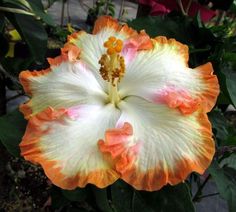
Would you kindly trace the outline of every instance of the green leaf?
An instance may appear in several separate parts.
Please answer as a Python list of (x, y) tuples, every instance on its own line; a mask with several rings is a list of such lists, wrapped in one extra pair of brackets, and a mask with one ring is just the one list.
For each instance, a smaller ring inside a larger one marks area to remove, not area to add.
[(143, 17), (135, 19), (129, 22), (127, 24), (137, 30), (140, 30), (145, 29), (148, 34), (152, 37), (159, 36), (166, 36), (169, 38), (174, 38), (179, 41), (183, 43), (189, 44), (193, 44), (197, 47), (201, 49), (206, 49), (202, 47), (206, 45), (204, 44), (211, 44), (215, 39), (211, 31), (203, 27), (201, 28), (191, 19), (187, 17), (173, 16), (175, 17), (167, 16), (158, 16), (154, 17), (148, 16), (150, 17)]
[(141, 30), (145, 29), (145, 30), (151, 37), (160, 36), (174, 37), (179, 40), (179, 39), (184, 40), (185, 40), (186, 43), (188, 39), (189, 40), (186, 36), (185, 30), (184, 23), (182, 28), (179, 28), (179, 26), (178, 22), (167, 17), (163, 17), (157, 16), (159, 17), (154, 17), (148, 16), (150, 17), (143, 17), (135, 19), (129, 22), (128, 21), (128, 25), (135, 29), (140, 31)]
[(236, 153), (233, 153), (231, 154), (226, 158), (223, 159), (220, 164), (222, 167), (225, 166), (230, 167), (228, 168), (232, 168), (236, 170)]
[(215, 109), (208, 114), (209, 119), (211, 122), (213, 129), (214, 134), (215, 134), (218, 146), (229, 146), (236, 145), (236, 130), (231, 122), (228, 121), (224, 116), (222, 112), (216, 109)]
[(226, 79), (226, 83), (228, 92), (233, 104), (234, 104), (235, 108), (236, 106), (236, 72), (230, 71), (229, 70), (224, 72)]
[(107, 189), (109, 189), (109, 186), (108, 188), (100, 189), (95, 186), (91, 185), (91, 189), (93, 193), (97, 207), (103, 212), (113, 212), (109, 202), (108, 197)]
[(117, 212), (167, 212), (171, 211), (180, 212), (193, 212), (195, 211), (193, 203), (191, 199), (190, 192), (188, 186), (184, 183), (179, 184), (175, 186), (164, 186), (161, 190), (153, 192), (138, 191), (133, 189), (132, 187), (121, 181), (116, 182), (118, 183), (113, 184), (111, 188), (112, 196), (112, 202)]
[(2, 33), (5, 25), (5, 18), (3, 14), (3, 13), (0, 12), (0, 33)]
[(69, 205), (70, 203), (70, 201), (63, 195), (62, 194), (62, 190), (59, 188), (55, 186), (53, 186), (50, 191), (51, 195), (52, 202), (51, 205), (52, 203), (52, 208), (55, 209), (59, 209), (64, 208), (64, 207)]
[(228, 135), (227, 125), (227, 121), (223, 114), (218, 110), (214, 110), (208, 114), (208, 116), (212, 124), (213, 129), (216, 131), (215, 135), (217, 136), (215, 137), (221, 141), (223, 141), (227, 139)]
[(216, 184), (221, 197), (227, 201), (229, 209), (229, 212), (235, 212), (236, 210), (236, 182), (235, 178), (236, 174), (236, 171), (229, 168), (220, 168), (218, 163), (214, 161), (211, 165), (209, 169), (209, 171)]
[(230, 132), (230, 134), (225, 143), (226, 145), (231, 146), (235, 146), (236, 144), (236, 130), (233, 128), (231, 128), (229, 132)]
[(47, 48), (47, 34), (42, 24), (33, 17), (25, 15), (19, 14), (7, 14), (6, 16), (15, 27), (29, 47), (30, 51), (33, 56), (36, 63), (40, 63), (44, 62), (45, 58), (44, 59)]
[(4, 35), (0, 32), (0, 50), (1, 48), (0, 53), (0, 58), (3, 57), (7, 54), (9, 47), (8, 41)]
[(10, 7), (22, 9), (26, 11), (30, 12), (30, 6), (27, 0), (3, 0), (3, 5), (6, 6), (10, 6)]
[(88, 193), (87, 188), (78, 188), (74, 190), (61, 190), (62, 193), (68, 200), (73, 201), (84, 201), (87, 197)]
[(17, 110), (4, 116), (0, 117), (0, 140), (10, 153), (15, 156), (19, 158), (20, 154), (19, 144), (22, 138), (25, 131), (26, 126), (26, 122), (21, 113)]
[[(95, 211), (84, 199), (87, 195), (87, 187), (82, 189), (80, 188), (73, 190), (64, 190), (58, 187), (54, 186), (52, 186), (51, 190), (52, 208), (56, 211), (77, 212), (75, 211), (84, 212), (88, 212)], [(84, 192), (86, 193), (84, 196)]]
[(26, 70), (33, 62), (33, 58), (30, 58), (30, 57), (26, 59), (27, 58), (22, 59), (24, 58), (13, 57), (15, 58), (6, 57), (8, 58), (4, 58), (0, 61), (5, 70), (10, 74), (14, 76), (18, 76), (19, 72), (23, 71), (21, 70)]
[(161, 212), (165, 211), (186, 212), (194, 212), (195, 210), (193, 203), (191, 199), (190, 192), (188, 186), (184, 183), (182, 183), (175, 186), (166, 186), (162, 189), (160, 191), (152, 192), (136, 192), (135, 195), (134, 199), (135, 203), (135, 211), (140, 212)]
[(132, 211), (133, 197), (135, 191), (134, 190), (131, 186), (124, 182), (120, 180), (119, 180), (111, 186), (111, 189), (112, 203), (117, 212), (130, 212)]
[(39, 17), (46, 23), (49, 25), (54, 26), (55, 26), (55, 24), (51, 16), (44, 11), (44, 8), (42, 2), (38, 0), (33, 0), (29, 1), (29, 3), (32, 8), (34, 13)]

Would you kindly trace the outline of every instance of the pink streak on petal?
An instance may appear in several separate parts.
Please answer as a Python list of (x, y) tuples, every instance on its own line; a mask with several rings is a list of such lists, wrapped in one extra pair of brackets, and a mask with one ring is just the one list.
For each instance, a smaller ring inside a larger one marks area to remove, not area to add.
[(68, 109), (67, 110), (67, 114), (70, 118), (74, 120), (78, 118), (79, 117), (80, 107), (81, 106), (74, 106), (76, 107), (72, 107)]
[(138, 49), (138, 44), (131, 40), (126, 41), (124, 44), (124, 48), (123, 46), (122, 53), (120, 53), (124, 56), (126, 64), (127, 64), (133, 60), (131, 59), (134, 59), (137, 53)]
[(189, 93), (189, 92), (183, 89), (175, 88), (174, 86), (170, 86), (170, 87), (165, 88), (157, 93), (153, 98), (154, 102), (161, 104), (166, 104), (171, 108), (177, 108), (182, 114), (187, 115), (192, 113), (196, 111), (199, 107), (200, 103), (200, 99), (198, 98), (193, 98)]

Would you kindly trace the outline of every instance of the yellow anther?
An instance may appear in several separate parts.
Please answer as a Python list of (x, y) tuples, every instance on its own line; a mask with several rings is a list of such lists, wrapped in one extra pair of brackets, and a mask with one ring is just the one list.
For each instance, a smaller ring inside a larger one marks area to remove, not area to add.
[(123, 44), (122, 40), (116, 38), (112, 36), (111, 38), (110, 36), (106, 42), (104, 42), (104, 47), (108, 48), (107, 49), (107, 54), (102, 55), (101, 59), (99, 60), (99, 64), (101, 65), (100, 69), (100, 73), (103, 79), (107, 81), (112, 83), (113, 86), (114, 84), (114, 82), (118, 83), (123, 76), (124, 76), (125, 68), (124, 58), (118, 54), (122, 51), (123, 45)]
[(108, 54), (111, 55), (116, 53), (116, 50), (113, 48), (108, 48), (107, 51)]
[(116, 39), (116, 38), (112, 36), (113, 37), (109, 37), (109, 39), (104, 43), (104, 47), (107, 48), (107, 54), (111, 55), (116, 53), (120, 53), (123, 47), (123, 43), (122, 40), (118, 39)]
[(109, 48), (111, 45), (112, 44), (108, 41), (107, 40), (104, 44), (104, 47)]
[(110, 41), (112, 43), (116, 41), (117, 40), (114, 36), (110, 36), (112, 37), (109, 37), (108, 41)]
[(116, 44), (119, 46), (123, 46), (123, 42), (119, 39), (117, 39)]
[(109, 82), (108, 85), (108, 101), (114, 104), (115, 105), (117, 105), (120, 100), (119, 94), (118, 91), (118, 84), (125, 73), (125, 62), (123, 57), (119, 54), (122, 50), (123, 46), (123, 44), (122, 40), (114, 38), (113, 36), (108, 38), (108, 39), (103, 45), (107, 50), (106, 54), (103, 54), (99, 61), (100, 66), (101, 64), (100, 70), (100, 74), (103, 79)]
[(120, 53), (122, 49), (122, 46), (118, 46), (118, 44), (115, 48), (115, 51), (118, 53)]

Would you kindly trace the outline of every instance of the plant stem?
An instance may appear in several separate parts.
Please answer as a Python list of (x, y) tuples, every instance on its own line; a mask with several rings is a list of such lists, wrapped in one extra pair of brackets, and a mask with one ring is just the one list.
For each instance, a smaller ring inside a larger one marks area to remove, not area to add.
[(5, 82), (5, 78), (3, 74), (1, 72), (0, 74), (0, 116), (6, 114), (6, 95)]
[(65, 6), (66, 0), (62, 0), (62, 4), (61, 15), (61, 19), (60, 23), (61, 27), (63, 26), (64, 14)]
[(214, 193), (200, 196), (197, 198), (200, 199), (213, 196), (219, 195), (219, 192)]
[(186, 15), (188, 15), (190, 7), (191, 7), (193, 0), (189, 0), (186, 8)]
[(18, 93), (17, 95), (10, 97), (6, 99), (6, 102), (8, 102), (17, 98), (24, 95), (24, 93)]
[(225, 15), (225, 12), (223, 11), (219, 11), (219, 14), (215, 23), (215, 26), (221, 25), (220, 24), (222, 20)]
[(192, 199), (193, 202), (197, 201), (199, 199), (199, 195), (200, 195), (207, 182), (208, 182), (211, 176), (210, 174), (209, 174), (204, 181), (199, 187), (196, 193)]
[(135, 209), (134, 208), (135, 195), (135, 191), (133, 189), (132, 193), (133, 191), (132, 195), (131, 204), (131, 212), (134, 212)]
[(185, 16), (187, 15), (183, 7), (182, 1), (180, 0), (175, 0), (177, 1), (177, 5), (178, 4), (182, 14)]
[(70, 10), (70, 1), (68, 0), (67, 3), (67, 13), (68, 23), (71, 23)]
[(119, 14), (118, 20), (119, 19), (120, 20), (123, 14), (124, 6), (124, 0), (122, 0), (120, 9)]

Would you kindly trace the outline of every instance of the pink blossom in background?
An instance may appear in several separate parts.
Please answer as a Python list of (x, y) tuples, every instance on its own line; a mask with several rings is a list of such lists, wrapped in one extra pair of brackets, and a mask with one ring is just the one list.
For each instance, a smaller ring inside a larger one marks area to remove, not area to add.
[[(180, 10), (179, 5), (178, 5), (176, 0), (139, 0), (140, 5), (141, 4), (150, 6), (152, 8), (150, 14), (150, 15), (154, 16), (167, 14), (174, 10), (178, 11)], [(216, 12), (198, 3), (193, 1), (189, 9), (188, 14), (189, 16), (193, 16), (197, 15), (198, 12), (200, 12), (201, 20), (204, 22), (206, 22), (212, 19), (216, 14)], [(184, 9), (187, 7), (189, 0), (182, 0), (182, 2)]]

